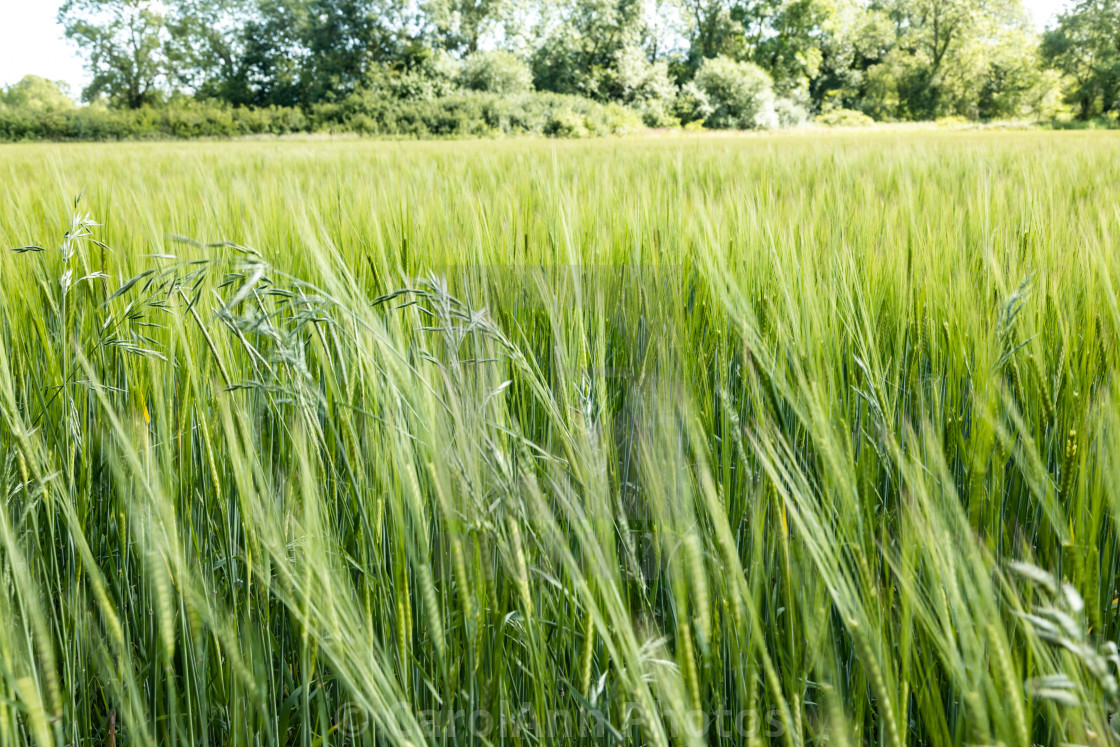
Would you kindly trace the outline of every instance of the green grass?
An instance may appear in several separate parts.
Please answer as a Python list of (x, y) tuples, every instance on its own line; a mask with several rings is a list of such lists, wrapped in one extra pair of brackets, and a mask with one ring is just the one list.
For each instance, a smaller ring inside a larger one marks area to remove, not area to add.
[(931, 133), (556, 142), (416, 143), (314, 142), (0, 147), (0, 247), (44, 246), (0, 259), (0, 744), (555, 744), (559, 734), (585, 744), (1112, 744), (1110, 717), (1119, 706), (1120, 397), (1111, 391), (1119, 333), (1120, 149), (1108, 133)]

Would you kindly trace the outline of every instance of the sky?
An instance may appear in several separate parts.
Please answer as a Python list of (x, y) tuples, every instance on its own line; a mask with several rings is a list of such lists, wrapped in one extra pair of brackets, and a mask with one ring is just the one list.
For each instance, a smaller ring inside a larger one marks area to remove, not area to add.
[(73, 46), (63, 38), (61, 27), (57, 24), (56, 15), (61, 2), (57, 0), (0, 0), (0, 85), (9, 85), (29, 74), (66, 82), (71, 88), (72, 95), (77, 96), (88, 81), (82, 62)]
[[(57, 9), (61, 3), (57, 0), (0, 0), (0, 86), (11, 85), (30, 73), (69, 84), (72, 96), (77, 97), (88, 81), (88, 76), (74, 47), (63, 38), (61, 29), (56, 20)], [(1062, 4), (1062, 0), (1024, 0), (1024, 4), (1031, 13), (1037, 26), (1041, 29)]]

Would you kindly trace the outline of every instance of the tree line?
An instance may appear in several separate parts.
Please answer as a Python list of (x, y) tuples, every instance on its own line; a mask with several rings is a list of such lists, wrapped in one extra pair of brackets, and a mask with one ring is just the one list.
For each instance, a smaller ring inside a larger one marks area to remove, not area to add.
[(764, 127), (797, 123), (811, 116), (896, 121), (958, 116), (973, 119), (1115, 117), (1120, 105), (1120, 0), (1073, 0), (1042, 35), (1034, 31), (1020, 0), (163, 0), (66, 0), (57, 19), (86, 59), (92, 79), (82, 98), (124, 109), (142, 109), (185, 98), (239, 108), (336, 109), (354, 117), (389, 102), (430, 102), (477, 93), (505, 97), (547, 92), (625, 107), (653, 127), (700, 122), (712, 127)]

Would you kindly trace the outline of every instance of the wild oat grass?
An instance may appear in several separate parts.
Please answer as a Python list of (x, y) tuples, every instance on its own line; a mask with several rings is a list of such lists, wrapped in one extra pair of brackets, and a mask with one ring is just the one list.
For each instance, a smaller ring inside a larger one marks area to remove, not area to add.
[(1095, 133), (885, 133), (857, 136), (405, 144), (304, 142), (0, 148), (0, 246), (26, 249), (0, 254), (0, 744), (604, 744), (1110, 744), (1117, 740), (1120, 400), (1110, 387), (1117, 367), (1120, 163), (1115, 137)]

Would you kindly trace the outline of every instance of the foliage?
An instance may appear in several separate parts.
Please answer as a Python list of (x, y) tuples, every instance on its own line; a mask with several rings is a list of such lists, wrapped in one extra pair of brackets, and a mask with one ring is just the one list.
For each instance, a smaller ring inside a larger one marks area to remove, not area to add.
[(874, 120), (862, 112), (841, 108), (835, 108), (819, 115), (815, 119), (816, 123), (831, 127), (866, 127), (874, 124)]
[(0, 141), (49, 140), (55, 141), (78, 140), (92, 141), (213, 137), (225, 138), (248, 135), (280, 135), (311, 131), (313, 123), (300, 109), (268, 108), (251, 109), (177, 99), (157, 107), (143, 107), (135, 110), (110, 108), (103, 105), (95, 105), (43, 112), (24, 109), (0, 108)]
[(66, 36), (77, 43), (87, 55), (92, 81), (83, 94), (88, 101), (104, 94), (117, 99), (130, 108), (135, 109), (154, 102), (160, 97), (160, 81), (166, 74), (162, 49), (165, 39), (165, 19), (162, 3), (155, 0), (65, 0), (58, 9), (58, 21), (63, 25)]
[(623, 105), (636, 111), (648, 126), (671, 126), (704, 116), (705, 105), (693, 88), (705, 67), (733, 62), (754, 65), (768, 75), (782, 126), (837, 107), (859, 110), (878, 120), (930, 120), (951, 114), (975, 120), (1046, 119), (1063, 116), (1060, 97), (1076, 105), (1082, 118), (1108, 112), (1117, 96), (1115, 0), (1089, 0), (1071, 7), (1042, 43), (1029, 25), (1019, 0), (516, 0), (67, 0), (58, 18), (86, 58), (95, 82), (84, 93), (88, 102), (103, 96), (110, 105), (137, 108), (180, 95), (248, 107), (300, 107), (306, 115), (316, 106), (338, 104), (353, 94), (430, 101), (468, 91), (500, 93), (553, 92)]
[(316, 109), (316, 127), (335, 131), (382, 135), (443, 136), (539, 134), (564, 137), (580, 137), (591, 135), (622, 134), (640, 129), (641, 121), (634, 113), (616, 105), (605, 105), (578, 97), (555, 94), (521, 94), (517, 95), (469, 94), (430, 100), (397, 100), (374, 96), (353, 95), (338, 105), (322, 105)]
[(241, 25), (254, 15), (251, 0), (177, 0), (167, 5), (165, 53), (168, 77), (173, 88), (196, 92), (200, 98), (216, 98), (239, 104), (253, 103), (246, 89), (246, 79), (252, 44), (241, 32)]
[(689, 44), (688, 54), (690, 66), (694, 72), (707, 59), (723, 55), (737, 57), (749, 54), (739, 4), (733, 0), (682, 0), (683, 12)]
[(681, 86), (674, 102), (674, 113), (686, 126), (694, 122), (703, 123), (714, 111), (710, 100), (706, 93), (694, 81), (690, 81)]
[(512, 95), (484, 94), (457, 94), (430, 97), (396, 98), (357, 92), (339, 103), (318, 105), (307, 112), (296, 107), (245, 108), (178, 98), (159, 106), (130, 110), (97, 105), (44, 110), (0, 106), (0, 141), (51, 140), (130, 140), (143, 139), (226, 138), (255, 135), (281, 135), (322, 132), (388, 136), (421, 137), (516, 135), (584, 136), (632, 133), (641, 128), (642, 120), (635, 112), (615, 104), (603, 104), (573, 96), (531, 93)]
[(583, 96), (599, 100), (611, 99), (613, 93), (626, 93), (627, 81), (619, 81), (619, 67), (634, 63), (635, 48), (641, 40), (642, 4), (639, 0), (560, 0), (549, 7), (542, 7), (543, 20), (540, 44), (534, 51), (531, 58), (535, 86), (539, 89)]
[(993, 38), (985, 58), (985, 71), (977, 99), (978, 118), (988, 120), (1027, 118), (1032, 117), (1043, 120), (1056, 118), (1062, 112), (1060, 76), (1056, 71), (1045, 69), (1031, 37), (1020, 30), (1005, 30), (1002, 37)]
[(768, 129), (778, 125), (771, 79), (762, 69), (751, 63), (734, 61), (725, 57), (716, 57), (705, 61), (697, 73), (695, 81), (698, 89), (702, 91), (712, 111), (705, 119), (706, 126), (715, 128), (758, 129)]
[(63, 84), (29, 74), (0, 93), (0, 107), (9, 107), (13, 109), (37, 113), (46, 113), (73, 109), (76, 103), (63, 91)]
[(775, 98), (774, 107), (779, 127), (786, 128), (798, 127), (808, 123), (812, 118), (809, 109), (811, 104), (801, 92), (795, 92), (794, 95)]
[(366, 75), (365, 85), (355, 91), (360, 96), (378, 95), (399, 100), (429, 100), (452, 95), (458, 92), (458, 85), (461, 75), (461, 67), (459, 61), (442, 51), (420, 54), (411, 67), (403, 69), (381, 64)]
[(1120, 110), (1120, 4), (1113, 0), (1082, 0), (1071, 4), (1059, 17), (1057, 26), (1047, 31), (1043, 38), (1042, 53), (1046, 60), (1069, 79), (1068, 99), (1077, 106), (1080, 117), (1086, 119), (1106, 113)]
[(519, 94), (532, 90), (532, 75), (528, 65), (514, 54), (502, 50), (491, 52), (475, 52), (465, 60), (459, 79), (463, 89), (501, 94)]
[(425, 6), (430, 22), (436, 29), (436, 44), (439, 48), (471, 56), (481, 51), (482, 40), (488, 33), (492, 33), (510, 19), (517, 7), (513, 0), (427, 0)]
[(610, 98), (638, 111), (647, 125), (653, 127), (661, 127), (677, 124), (671, 112), (677, 91), (670, 79), (668, 65), (664, 61), (650, 62), (641, 49), (632, 45), (619, 49), (615, 61), (615, 71), (609, 84)]

